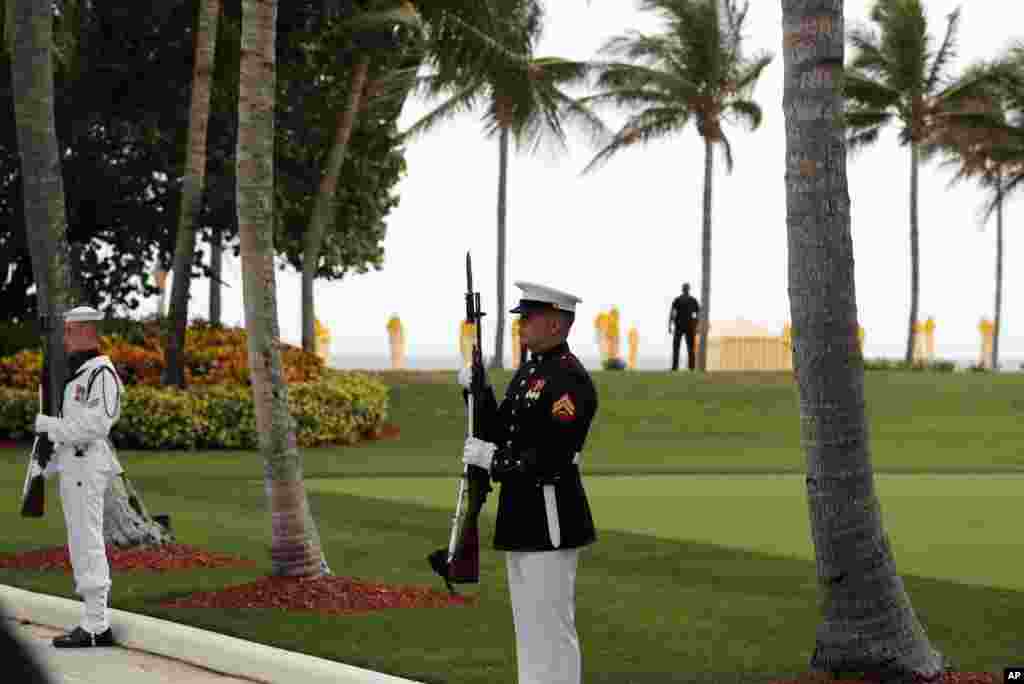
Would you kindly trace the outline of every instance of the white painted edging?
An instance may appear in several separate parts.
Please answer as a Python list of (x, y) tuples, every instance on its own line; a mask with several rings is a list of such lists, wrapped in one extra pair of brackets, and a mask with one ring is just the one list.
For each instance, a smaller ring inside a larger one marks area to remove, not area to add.
[[(176, 659), (214, 671), (267, 684), (419, 684), (413, 681), (324, 659), (275, 648), (160, 619), (111, 609), (111, 625), (119, 645)], [(81, 619), (81, 603), (60, 597), (34, 593), (0, 584), (0, 615), (67, 630)]]

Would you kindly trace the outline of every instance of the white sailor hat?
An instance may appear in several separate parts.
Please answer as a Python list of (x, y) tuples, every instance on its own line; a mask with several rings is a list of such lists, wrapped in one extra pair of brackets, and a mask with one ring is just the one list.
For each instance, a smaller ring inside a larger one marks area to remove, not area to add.
[(71, 323), (94, 322), (103, 320), (103, 314), (94, 308), (87, 306), (79, 306), (67, 311), (64, 317), (65, 323)]
[(524, 309), (551, 308), (574, 313), (576, 304), (582, 302), (580, 298), (565, 292), (546, 286), (517, 280), (514, 285), (523, 291), (519, 303), (510, 313), (524, 313)]

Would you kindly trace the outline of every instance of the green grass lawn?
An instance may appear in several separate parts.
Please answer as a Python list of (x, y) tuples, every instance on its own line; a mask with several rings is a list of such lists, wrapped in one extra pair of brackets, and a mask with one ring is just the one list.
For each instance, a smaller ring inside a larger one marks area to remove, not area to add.
[[(600, 541), (583, 553), (578, 580), (578, 617), (587, 682), (651, 684), (665, 682), (760, 682), (805, 670), (819, 619), (818, 594), (804, 490), (795, 387), (783, 374), (685, 375), (596, 373), (601, 406), (583, 458)], [(887, 530), (912, 601), (933, 642), (965, 670), (996, 671), (1018, 660), (1024, 651), (1024, 554), (1019, 545), (1020, 494), (1024, 485), (1024, 376), (868, 373), (867, 387), (873, 463)], [(242, 554), (261, 563), (255, 570), (201, 570), (149, 575), (123, 572), (115, 577), (113, 606), (425, 681), (478, 683), (514, 680), (514, 641), (502, 555), (484, 552), (481, 585), (466, 590), (480, 597), (475, 607), (386, 611), (360, 616), (332, 617), (263, 611), (211, 611), (160, 608), (164, 599), (255, 579), (268, 573), (269, 526), (258, 454), (243, 452), (158, 453), (126, 452), (121, 458), (152, 512), (170, 512), (180, 542)], [(330, 564), (336, 573), (374, 581), (440, 587), (424, 557), (446, 543), (466, 422), (452, 373), (432, 375), (383, 375), (393, 384), (391, 419), (402, 428), (401, 439), (357, 447), (304, 451), (310, 497)], [(64, 543), (63, 523), (55, 500), (44, 521), (24, 521), (15, 513), (24, 454), (0, 451), (0, 486), (12, 504), (1, 512), (0, 554)], [(71, 597), (67, 574), (0, 571), (0, 583)], [(494, 495), (484, 515), (482, 535), (489, 542), (493, 525)], [(511, 375), (491, 374), (500, 392)]]

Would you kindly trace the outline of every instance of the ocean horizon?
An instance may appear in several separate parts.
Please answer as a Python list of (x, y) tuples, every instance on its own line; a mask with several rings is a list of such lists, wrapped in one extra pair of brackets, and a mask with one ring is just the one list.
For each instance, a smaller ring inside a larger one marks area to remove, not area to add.
[[(331, 368), (342, 370), (387, 370), (391, 368), (390, 355), (383, 354), (334, 354), (329, 357), (328, 364)], [(462, 361), (457, 355), (453, 354), (447, 357), (439, 355), (408, 356), (405, 361), (405, 368), (412, 370), (455, 370)], [(637, 360), (637, 370), (656, 371), (667, 371), (671, 364), (671, 357), (639, 356)], [(953, 361), (958, 369), (963, 370), (978, 362), (978, 355), (943, 355), (936, 354), (935, 359)], [(1000, 370), (1006, 372), (1020, 372), (1024, 363), (1024, 355), (1015, 354), (1007, 356), (1001, 355)], [(580, 360), (588, 370), (598, 370), (602, 367), (600, 357), (581, 355)], [(902, 355), (869, 355), (867, 359), (876, 360), (882, 358), (895, 361), (902, 359)], [(511, 359), (506, 359), (505, 368), (511, 369)], [(680, 362), (685, 366), (685, 352)]]

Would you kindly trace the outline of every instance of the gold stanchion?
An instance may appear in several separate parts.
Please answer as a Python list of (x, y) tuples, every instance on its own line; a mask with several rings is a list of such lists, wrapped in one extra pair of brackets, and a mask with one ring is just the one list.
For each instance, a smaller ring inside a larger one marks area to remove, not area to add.
[(391, 365), (392, 369), (402, 369), (405, 365), (405, 343), (403, 326), (396, 313), (389, 320), (386, 326), (389, 338)]
[(609, 358), (613, 360), (620, 359), (620, 318), (618, 309), (613, 306), (608, 315), (608, 322), (606, 330), (608, 351)]
[(978, 364), (984, 368), (993, 369), (993, 346), (994, 324), (990, 319), (983, 318), (979, 326), (979, 331), (981, 334), (981, 356)]
[(329, 329), (320, 322), (318, 318), (314, 320), (315, 332), (315, 347), (316, 353), (326, 364), (330, 351), (331, 336)]
[(638, 345), (639, 341), (637, 328), (633, 325), (628, 334), (628, 343), (629, 347), (628, 358), (628, 368), (634, 370), (637, 368)]
[(600, 312), (595, 320), (595, 325), (596, 337), (601, 357), (603, 362), (608, 360), (609, 356), (607, 328), (608, 328), (608, 313)]

